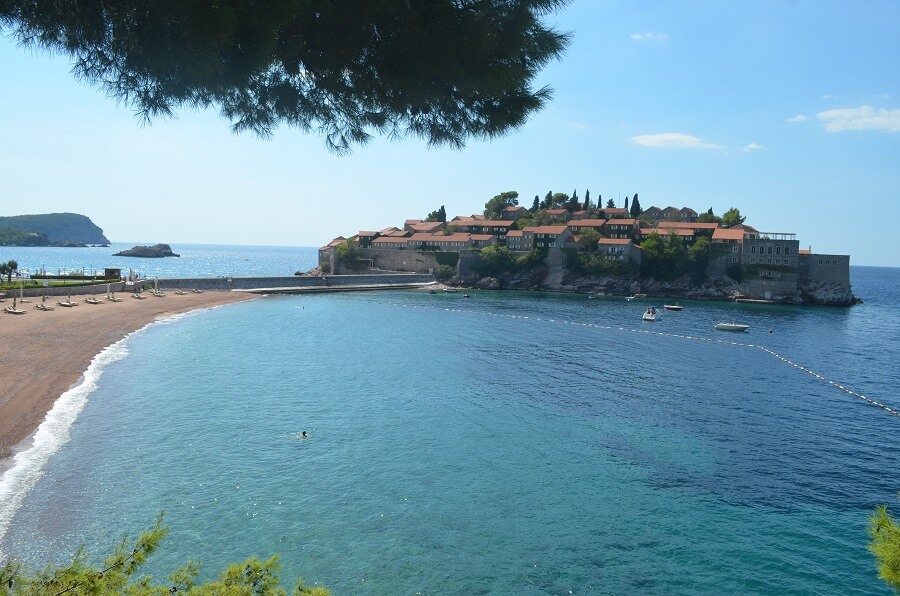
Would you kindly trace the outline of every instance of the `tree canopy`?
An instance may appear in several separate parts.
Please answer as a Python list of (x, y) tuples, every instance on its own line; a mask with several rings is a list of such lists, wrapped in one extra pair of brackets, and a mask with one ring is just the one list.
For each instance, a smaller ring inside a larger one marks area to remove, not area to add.
[(746, 217), (741, 215), (738, 208), (732, 207), (724, 213), (721, 219), (721, 223), (725, 228), (744, 223)]
[(900, 525), (890, 517), (886, 506), (882, 505), (877, 508), (875, 513), (870, 519), (868, 531), (872, 540), (869, 546), (876, 559), (879, 577), (896, 590), (900, 592)]
[(542, 23), (542, 18), (565, 5), (567, 0), (434, 0), (427, 2), (351, 0), (288, 0), (280, 2), (247, 2), (243, 0), (159, 0), (154, 2), (71, 0), (62, 5), (52, 0), (0, 0), (0, 30), (8, 29), (21, 44), (71, 57), (74, 74), (132, 108), (145, 120), (171, 115), (178, 108), (217, 108), (235, 132), (248, 131), (268, 137), (280, 123), (323, 135), (328, 148), (342, 153), (380, 133), (395, 138), (411, 136), (425, 139), (429, 144), (461, 147), (468, 138), (492, 138), (516, 128), (551, 98), (550, 88), (532, 89), (532, 83), (543, 66), (562, 55), (570, 37)]
[[(230, 565), (217, 580), (201, 583), (195, 582), (201, 566), (191, 561), (175, 571), (163, 585), (154, 585), (150, 576), (134, 577), (151, 554), (158, 549), (168, 530), (162, 523), (161, 515), (153, 528), (144, 532), (134, 541), (123, 539), (100, 567), (88, 564), (85, 549), (80, 549), (70, 564), (62, 566), (51, 565), (38, 571), (30, 571), (14, 560), (0, 567), (0, 596), (23, 594), (31, 596), (57, 596), (61, 594), (80, 596), (99, 594), (128, 594), (134, 596), (160, 596), (172, 594), (183, 594), (199, 596), (229, 595), (286, 596), (287, 592), (280, 584), (278, 554), (264, 561), (253, 556), (242, 563)], [(296, 596), (326, 596), (330, 593), (326, 588), (305, 586), (302, 580), (298, 580), (292, 594)]]
[(518, 191), (507, 191), (496, 195), (487, 202), (483, 214), (486, 219), (493, 220), (499, 219), (501, 213), (506, 207), (518, 205)]

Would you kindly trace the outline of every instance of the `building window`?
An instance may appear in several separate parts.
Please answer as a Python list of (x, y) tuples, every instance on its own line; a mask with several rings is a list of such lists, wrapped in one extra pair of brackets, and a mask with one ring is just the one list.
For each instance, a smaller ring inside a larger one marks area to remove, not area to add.
[(818, 262), (819, 265), (822, 265), (823, 264), (823, 260), (821, 259), (819, 259)]
[(751, 248), (751, 254), (756, 254), (757, 250), (757, 248), (754, 244)]
[(785, 256), (786, 256), (790, 254), (790, 247), (784, 247), (784, 252)]
[(738, 246), (735, 244), (732, 249), (732, 252), (738, 252)]
[(769, 255), (773, 254), (773, 246), (769, 245), (767, 248), (767, 254), (769, 254)]
[(776, 249), (776, 254), (780, 255), (781, 253), (781, 246), (777, 246)]
[(767, 260), (767, 264), (772, 264), (772, 259), (770, 258), (768, 259)]

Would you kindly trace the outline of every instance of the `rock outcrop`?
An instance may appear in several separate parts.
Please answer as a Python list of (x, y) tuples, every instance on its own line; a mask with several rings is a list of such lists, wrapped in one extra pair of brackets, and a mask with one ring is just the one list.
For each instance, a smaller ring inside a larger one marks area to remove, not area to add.
[(180, 256), (172, 251), (168, 244), (158, 244), (153, 246), (137, 246), (114, 254), (114, 256), (149, 258), (178, 257)]

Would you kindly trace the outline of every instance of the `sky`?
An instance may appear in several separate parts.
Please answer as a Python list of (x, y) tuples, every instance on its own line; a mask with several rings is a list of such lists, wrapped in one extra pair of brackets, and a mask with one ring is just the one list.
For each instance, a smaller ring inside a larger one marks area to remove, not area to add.
[(88, 215), (113, 242), (321, 246), (337, 236), (401, 225), (406, 218), (422, 218), (444, 204), (449, 217), (482, 212), (485, 202), (502, 191), (516, 190), (525, 206), (550, 191), (614, 199), (618, 207), (637, 192), (642, 207), (686, 207), (720, 214), (734, 206), (761, 232), (796, 233), (801, 247), (825, 254), (850, 254), (855, 265), (900, 266), (900, 253), (888, 232), (900, 218), (900, 2), (872, 0), (862, 3), (823, 0), (689, 1), (575, 0), (544, 20), (573, 39), (562, 59), (547, 66), (534, 85), (554, 88), (553, 100), (521, 128), (493, 141), (470, 141), (464, 149), (428, 148), (422, 141), (377, 139), (343, 157), (328, 152), (322, 137), (281, 126), (268, 141), (249, 134), (234, 135), (215, 110), (178, 112), (175, 118), (143, 124), (128, 105), (119, 105), (99, 90), (73, 78), (67, 57), (19, 47), (6, 30), (0, 36), (0, 215), (69, 211)]

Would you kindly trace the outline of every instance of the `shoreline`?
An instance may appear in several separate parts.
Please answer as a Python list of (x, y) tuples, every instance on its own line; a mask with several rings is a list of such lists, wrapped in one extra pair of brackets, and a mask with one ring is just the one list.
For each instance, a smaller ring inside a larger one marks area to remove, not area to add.
[(0, 476), (8, 469), (8, 460), (21, 449), (27, 447), (38, 428), (61, 396), (79, 384), (95, 357), (130, 334), (159, 319), (188, 312), (258, 298), (252, 294), (235, 292), (209, 291), (199, 294), (175, 295), (170, 293), (161, 298), (151, 297), (141, 301), (128, 297), (121, 302), (96, 305), (81, 303), (75, 308), (64, 308), (54, 305), (56, 310), (44, 312), (32, 308), (36, 302), (20, 305), (27, 311), (26, 315), (0, 314), (0, 331), (4, 340), (0, 346), (0, 365), (5, 373), (0, 376), (0, 463)]

